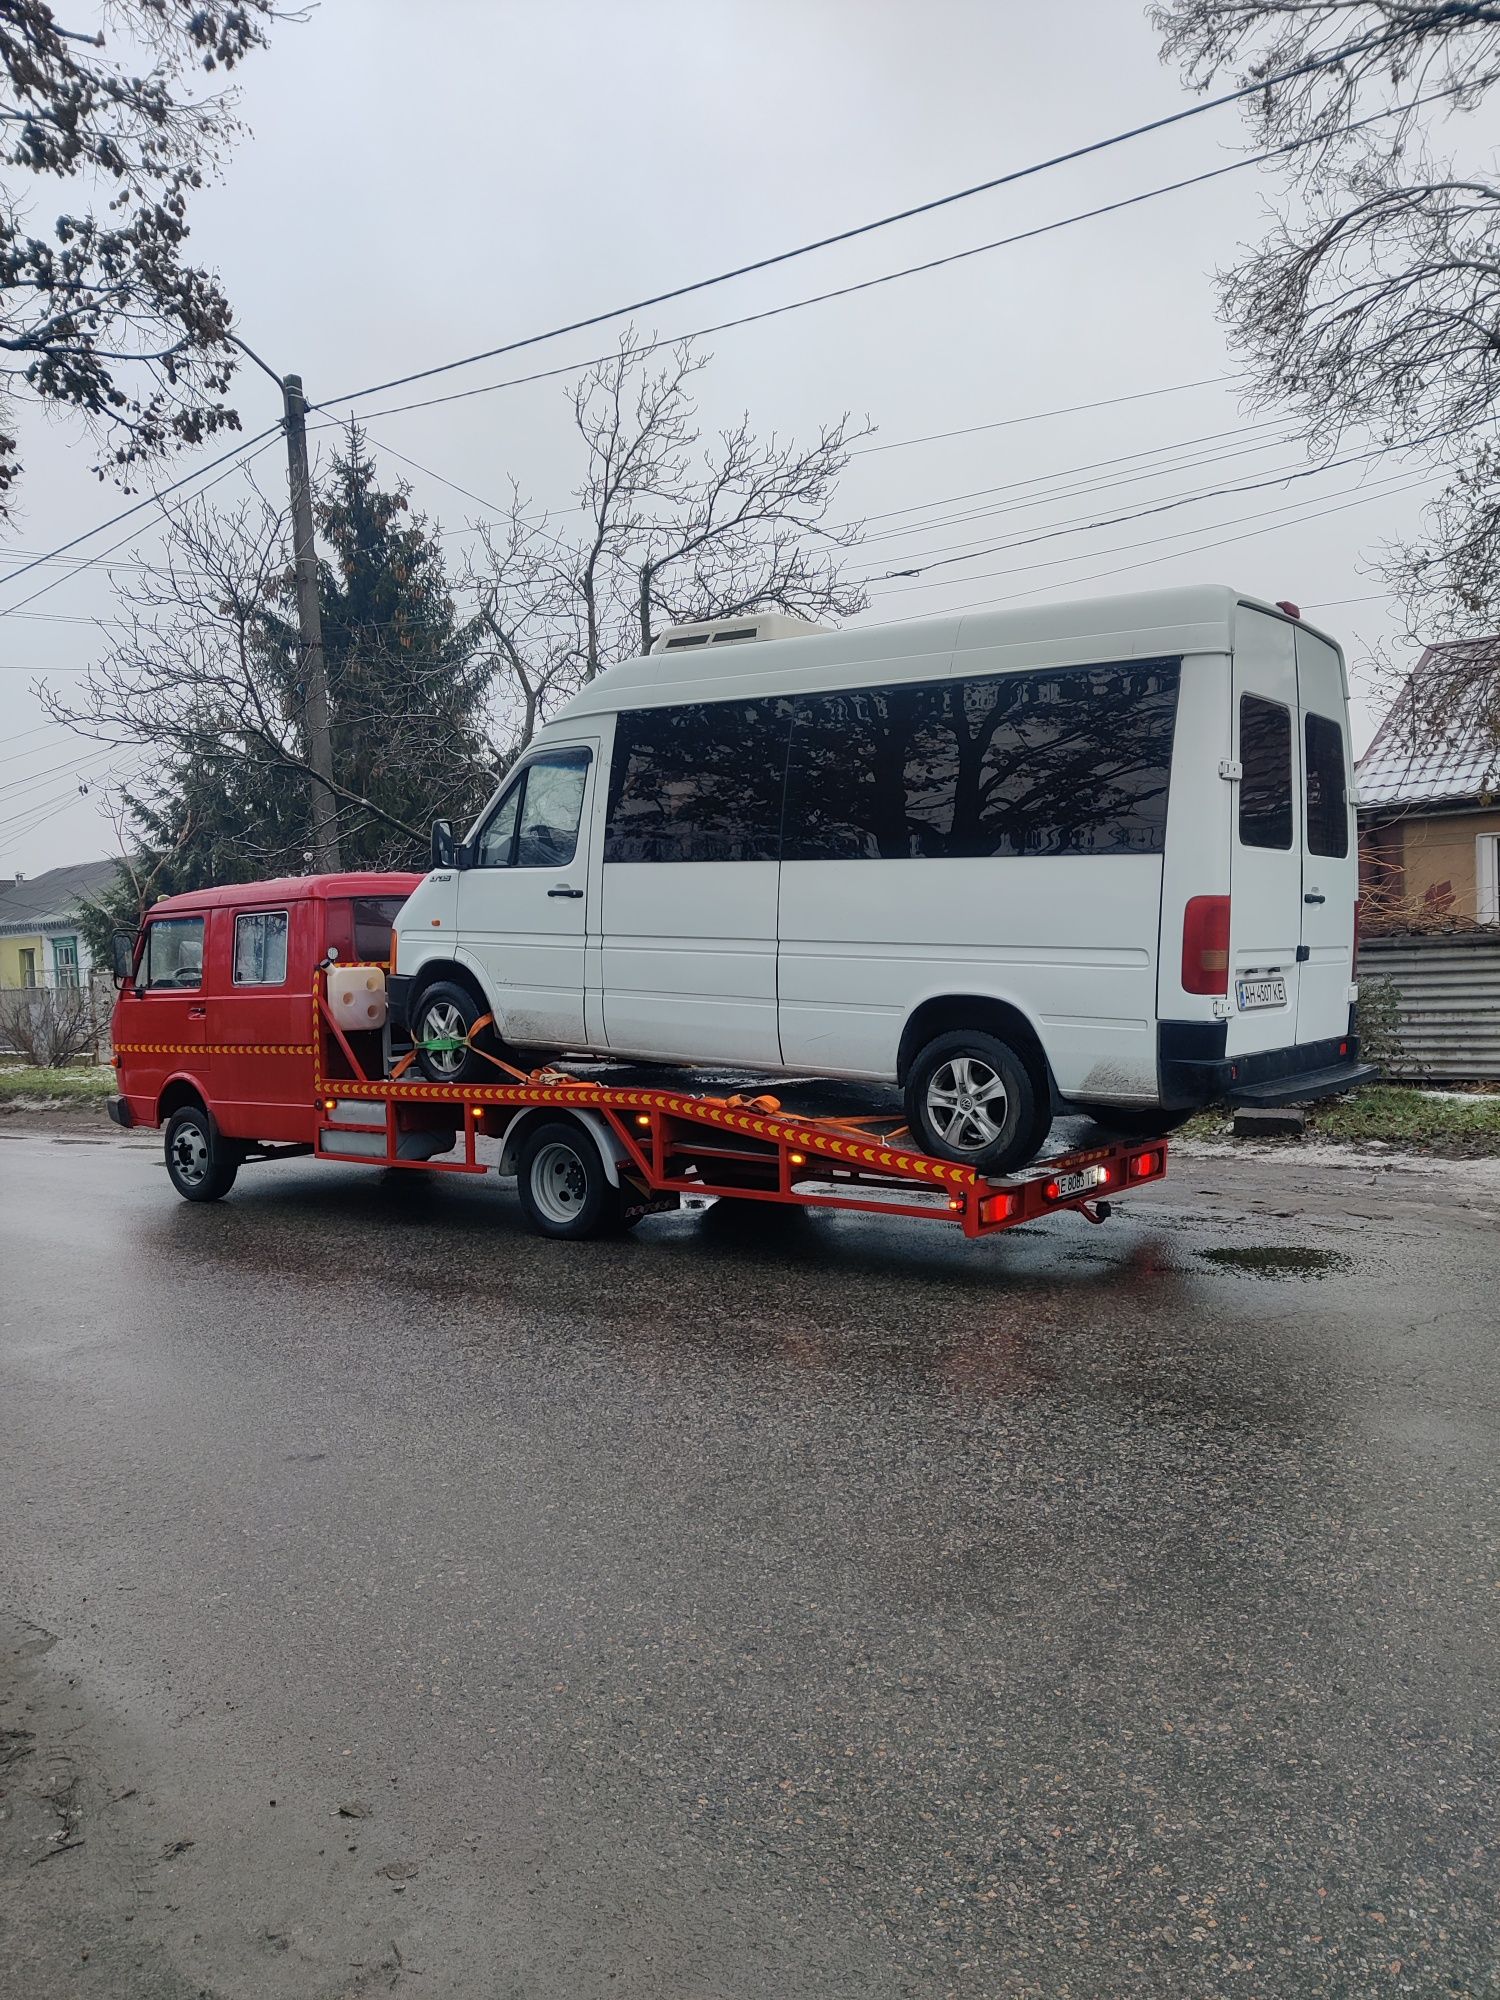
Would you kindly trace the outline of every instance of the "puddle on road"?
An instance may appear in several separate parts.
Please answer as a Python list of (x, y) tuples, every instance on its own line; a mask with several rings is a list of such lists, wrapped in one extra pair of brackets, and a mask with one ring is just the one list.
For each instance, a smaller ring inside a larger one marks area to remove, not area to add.
[(1205, 1261), (1251, 1275), (1270, 1277), (1294, 1276), (1319, 1277), (1352, 1269), (1352, 1260), (1342, 1253), (1295, 1246), (1247, 1246), (1243, 1247), (1217, 1247), (1195, 1253)]

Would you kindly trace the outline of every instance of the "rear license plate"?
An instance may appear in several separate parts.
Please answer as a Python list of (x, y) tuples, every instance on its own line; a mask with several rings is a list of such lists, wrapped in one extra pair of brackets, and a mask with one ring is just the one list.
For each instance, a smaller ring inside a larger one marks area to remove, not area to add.
[(1055, 1176), (1051, 1184), (1057, 1188), (1056, 1199), (1066, 1198), (1085, 1192), (1102, 1183), (1105, 1169), (1095, 1166), (1071, 1173)]
[(1246, 1011), (1260, 1008), (1285, 1006), (1287, 998), (1285, 978), (1281, 977), (1259, 979), (1237, 981), (1238, 1004), (1240, 1011)]

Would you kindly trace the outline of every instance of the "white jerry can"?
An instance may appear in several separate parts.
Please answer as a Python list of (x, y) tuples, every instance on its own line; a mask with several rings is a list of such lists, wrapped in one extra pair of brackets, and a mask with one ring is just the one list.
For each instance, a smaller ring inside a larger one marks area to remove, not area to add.
[(343, 1032), (383, 1029), (387, 1021), (388, 1005), (385, 973), (379, 969), (367, 966), (341, 966), (335, 963), (329, 966), (327, 978), (327, 996), (332, 1019)]

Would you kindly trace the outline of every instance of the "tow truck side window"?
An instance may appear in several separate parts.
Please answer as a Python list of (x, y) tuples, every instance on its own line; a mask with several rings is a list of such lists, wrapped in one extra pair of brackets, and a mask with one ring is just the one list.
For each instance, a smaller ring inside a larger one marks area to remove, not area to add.
[(202, 983), (204, 921), (202, 917), (159, 918), (148, 924), (141, 985), (146, 991), (168, 989), (198, 989)]
[(235, 920), (233, 979), (235, 986), (285, 984), (287, 972), (288, 912), (282, 911), (241, 914)]

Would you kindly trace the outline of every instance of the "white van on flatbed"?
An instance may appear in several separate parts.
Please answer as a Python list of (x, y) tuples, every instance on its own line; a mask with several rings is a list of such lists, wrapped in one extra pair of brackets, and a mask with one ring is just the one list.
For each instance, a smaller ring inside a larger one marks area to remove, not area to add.
[(1364, 1079), (1355, 1028), (1356, 864), (1346, 678), (1340, 648), (1294, 613), (1217, 586), (831, 632), (773, 613), (674, 631), (588, 685), (533, 741), (460, 844), (439, 824), (432, 869), (397, 918), (392, 994), (434, 1082), (494, 1076), (481, 1051), (567, 1052), (901, 1085), (912, 1133), (933, 1154), (1001, 1174), (1034, 1158), (1056, 1113), (1083, 1110), (1117, 1131), (1156, 1135), (1215, 1098), (1265, 1104), (1333, 1093)]

